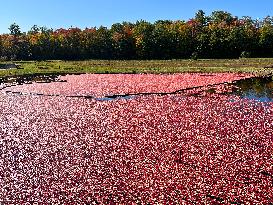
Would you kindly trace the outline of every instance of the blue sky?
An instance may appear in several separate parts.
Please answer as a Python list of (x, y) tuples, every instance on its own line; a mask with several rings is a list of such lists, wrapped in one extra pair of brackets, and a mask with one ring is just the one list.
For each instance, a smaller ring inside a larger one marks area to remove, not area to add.
[(15, 22), (20, 26), (22, 31), (28, 31), (33, 25), (46, 26), (53, 29), (60, 28), (68, 28), (72, 26), (81, 28), (99, 26), (101, 25), (109, 27), (114, 23), (126, 21), (134, 22), (141, 19), (153, 22), (157, 20), (176, 20), (180, 19), (185, 20), (194, 17), (195, 12), (200, 9), (204, 10), (208, 16), (213, 10), (222, 10), (227, 11), (238, 17), (249, 15), (254, 18), (262, 18), (268, 15), (273, 15), (273, 0), (5, 0), (1, 2), (0, 23), (0, 33), (7, 33), (9, 25)]

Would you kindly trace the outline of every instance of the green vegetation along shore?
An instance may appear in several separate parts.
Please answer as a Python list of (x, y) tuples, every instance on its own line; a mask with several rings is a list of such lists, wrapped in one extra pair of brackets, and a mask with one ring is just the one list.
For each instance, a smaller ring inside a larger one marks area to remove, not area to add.
[[(184, 60), (147, 60), (143, 61), (131, 60), (122, 61), (110, 60), (99, 60), (77, 61), (26, 61), (13, 61), (23, 69), (0, 69), (0, 76), (13, 76), (35, 74), (62, 74), (85, 73), (172, 73), (195, 72), (230, 72), (264, 74), (272, 73), (273, 58), (242, 58), (240, 59), (216, 59)], [(0, 66), (6, 64), (10, 63), (12, 62), (0, 62)]]

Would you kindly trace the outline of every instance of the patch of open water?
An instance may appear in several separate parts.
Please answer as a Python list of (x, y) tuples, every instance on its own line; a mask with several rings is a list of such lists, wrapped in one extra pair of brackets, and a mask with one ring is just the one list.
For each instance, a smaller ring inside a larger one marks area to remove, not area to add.
[(270, 77), (256, 77), (247, 79), (239, 80), (234, 84), (239, 88), (233, 92), (233, 94), (238, 95), (242, 98), (246, 99), (255, 100), (262, 102), (272, 102), (273, 100), (273, 76), (268, 76)]

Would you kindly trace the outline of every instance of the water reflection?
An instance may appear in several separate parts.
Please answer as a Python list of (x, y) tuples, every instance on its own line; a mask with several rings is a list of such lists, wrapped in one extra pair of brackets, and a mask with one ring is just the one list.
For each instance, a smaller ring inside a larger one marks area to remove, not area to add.
[(263, 102), (273, 102), (273, 81), (272, 76), (268, 77), (256, 77), (247, 79), (243, 79), (236, 82), (235, 85), (240, 89), (238, 89), (232, 93), (241, 96), (242, 98), (255, 100)]

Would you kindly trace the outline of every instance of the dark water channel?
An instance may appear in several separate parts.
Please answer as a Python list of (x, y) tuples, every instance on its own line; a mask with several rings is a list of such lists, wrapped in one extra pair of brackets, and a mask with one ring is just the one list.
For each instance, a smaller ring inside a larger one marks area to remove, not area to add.
[[(273, 75), (263, 77), (256, 77), (248, 78), (232, 82), (227, 84), (232, 87), (232, 91), (227, 93), (222, 93), (228, 95), (236, 95), (242, 97), (240, 98), (255, 100), (262, 102), (273, 102)], [(0, 88), (3, 89), (7, 87), (25, 84), (38, 83), (64, 82), (67, 82), (60, 79), (61, 75), (58, 74), (54, 75), (41, 75), (37, 74), (35, 75), (30, 75), (15, 77), (8, 77), (0, 78)], [(100, 101), (105, 101), (118, 99), (122, 98), (125, 99), (129, 99), (133, 98), (137, 96), (154, 95), (166, 95), (183, 93), (186, 91), (195, 89), (197, 88), (187, 88), (185, 89), (179, 90), (169, 93), (136, 93), (120, 95), (119, 94), (115, 95), (115, 94), (107, 96), (101, 98), (97, 98), (93, 96), (71, 96), (74, 97), (82, 97), (92, 99), (90, 98)], [(214, 88), (206, 88), (204, 91), (208, 93), (215, 93), (216, 89)], [(192, 96), (198, 96), (199, 94), (194, 93)], [(70, 97), (69, 95), (65, 97)], [(5, 86), (2, 85), (5, 84)]]

